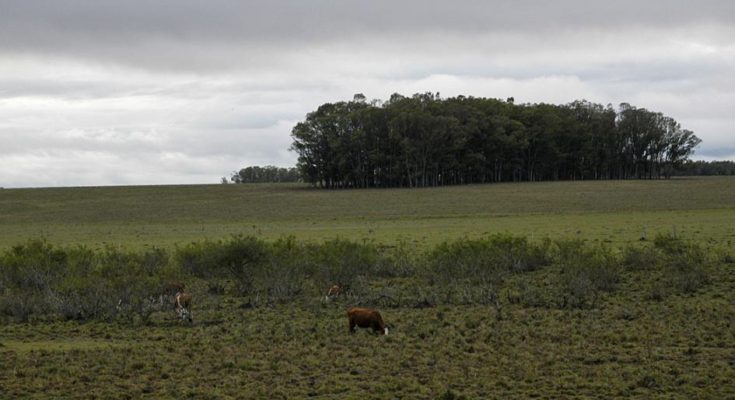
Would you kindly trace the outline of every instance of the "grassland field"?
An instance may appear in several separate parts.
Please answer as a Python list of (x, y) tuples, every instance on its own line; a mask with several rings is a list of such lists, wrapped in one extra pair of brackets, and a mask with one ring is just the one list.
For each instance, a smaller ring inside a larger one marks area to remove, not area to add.
[(423, 247), (462, 237), (477, 237), (498, 232), (534, 237), (573, 237), (624, 244), (661, 232), (672, 233), (695, 240), (732, 241), (735, 237), (735, 178), (722, 177), (640, 181), (597, 181), (518, 183), (415, 189), (363, 190), (319, 190), (300, 185), (285, 184), (7, 189), (0, 191), (0, 248), (6, 248), (28, 238), (44, 237), (54, 243), (98, 247), (108, 243), (135, 249), (153, 245), (166, 248), (185, 242), (224, 238), (234, 234), (246, 234), (271, 239), (292, 235), (300, 240), (317, 241), (337, 238), (374, 241), (388, 245), (403, 241)]
[[(0, 251), (38, 236), (60, 246), (118, 246), (135, 251), (153, 247), (172, 249), (187, 242), (224, 239), (234, 234), (252, 235), (268, 240), (294, 235), (297, 241), (320, 242), (336, 238), (394, 246), (402, 243), (419, 253), (444, 241), (506, 233), (537, 239), (575, 238), (620, 249), (664, 232), (718, 251), (706, 267), (708, 283), (695, 291), (651, 298), (651, 290), (667, 282), (658, 270), (625, 270), (615, 291), (603, 293), (592, 307), (570, 308), (527, 305), (501, 297), (499, 305), (437, 305), (426, 309), (376, 302), (392, 332), (387, 336), (376, 336), (364, 330), (349, 335), (344, 310), (352, 304), (350, 297), (327, 303), (317, 299), (253, 308), (237, 295), (209, 293), (206, 281), (189, 282), (195, 299), (193, 324), (178, 322), (172, 310), (161, 309), (146, 324), (39, 320), (21, 324), (5, 318), (0, 326), (0, 398), (30, 398), (359, 399), (519, 399), (600, 398), (735, 399), (735, 178), (724, 177), (646, 181), (560, 182), (484, 185), (413, 190), (316, 190), (300, 185), (223, 185), (23, 189), (0, 189)], [(556, 264), (511, 277), (506, 284), (551, 287), (564, 271)], [(399, 291), (405, 282), (382, 281), (372, 283)]]

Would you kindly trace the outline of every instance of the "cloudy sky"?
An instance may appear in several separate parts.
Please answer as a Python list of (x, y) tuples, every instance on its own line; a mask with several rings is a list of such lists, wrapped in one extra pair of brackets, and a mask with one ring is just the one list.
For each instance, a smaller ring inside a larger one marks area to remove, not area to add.
[(354, 93), (364, 93), (368, 99), (388, 99), (391, 93), (441, 92), (442, 97), (465, 95), (499, 98), (515, 97), (516, 102), (568, 103), (578, 98), (613, 105), (625, 102), (669, 115), (704, 139), (694, 159), (735, 159), (735, 1), (607, 1), (573, 0), (550, 1), (318, 0), (207, 1), (177, 0), (0, 0), (0, 187), (205, 183), (217, 183), (220, 177), (247, 165), (294, 166), (297, 155), (288, 151), (291, 127), (324, 102), (352, 99)]

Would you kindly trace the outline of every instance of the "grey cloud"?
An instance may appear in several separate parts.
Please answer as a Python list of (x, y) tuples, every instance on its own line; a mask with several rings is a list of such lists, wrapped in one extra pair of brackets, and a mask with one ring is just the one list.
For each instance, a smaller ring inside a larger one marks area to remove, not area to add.
[(359, 47), (366, 40), (398, 41), (408, 47), (424, 33), (453, 34), (473, 34), (493, 32), (504, 35), (518, 33), (531, 36), (542, 44), (552, 35), (572, 31), (613, 28), (624, 32), (626, 28), (679, 28), (702, 23), (732, 26), (735, 21), (735, 3), (728, 1), (700, 1), (694, 6), (688, 1), (641, 1), (593, 2), (578, 0), (543, 2), (529, 0), (509, 2), (491, 1), (466, 1), (456, 2), (434, 1), (332, 1), (328, 0), (214, 1), (176, 0), (154, 1), (81, 0), (47, 1), (2, 1), (0, 8), (0, 51), (5, 53), (24, 52), (85, 57), (101, 62), (111, 62), (150, 67), (177, 69), (242, 69), (266, 65), (273, 60), (273, 46), (295, 54), (317, 43), (349, 42)]
[(142, 86), (131, 86), (115, 82), (90, 81), (84, 82), (49, 79), (10, 78), (4, 77), (0, 79), (0, 98), (29, 97), (41, 96), (44, 97), (60, 97), (72, 99), (116, 97), (116, 96), (138, 94), (145, 93), (146, 87)]
[(696, 157), (694, 157), (698, 159), (715, 160), (731, 160), (735, 159), (735, 146), (721, 147), (714, 147), (706, 145), (696, 151)]
[(355, 0), (279, 0), (245, 1), (232, 0), (203, 2), (195, 0), (124, 1), (110, 0), (72, 0), (61, 2), (53, 0), (26, 2), (9, 0), (2, 2), (4, 25), (33, 27), (40, 25), (64, 32), (78, 32), (81, 38), (112, 32), (115, 37), (121, 33), (138, 33), (146, 37), (153, 35), (191, 41), (201, 37), (208, 39), (233, 37), (237, 40), (250, 37), (261, 38), (286, 38), (290, 40), (306, 40), (344, 34), (387, 31), (446, 30), (467, 30), (471, 31), (561, 28), (577, 28), (581, 26), (617, 26), (635, 24), (675, 26), (695, 21), (731, 23), (735, 16), (735, 7), (731, 1), (699, 1), (694, 8), (689, 0), (592, 2), (579, 0), (563, 0), (552, 2), (522, 0), (510, 2), (473, 0), (452, 2), (419, 0), (397, 1), (380, 0), (368, 2)]

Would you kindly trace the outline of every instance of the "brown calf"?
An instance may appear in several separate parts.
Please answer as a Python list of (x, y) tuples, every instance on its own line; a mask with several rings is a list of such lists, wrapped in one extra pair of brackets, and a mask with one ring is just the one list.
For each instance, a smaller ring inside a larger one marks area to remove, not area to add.
[[(176, 307), (175, 300), (175, 295), (178, 293), (183, 293), (185, 290), (185, 283), (178, 281), (170, 281), (163, 285), (162, 285), (159, 298), (160, 304), (162, 307), (166, 301), (170, 304), (173, 303)], [(174, 299), (174, 301), (172, 302), (171, 299)]]
[(339, 296), (342, 292), (342, 287), (339, 285), (332, 285), (329, 289), (324, 299), (326, 303), (330, 301), (330, 300)]
[(388, 335), (388, 329), (385, 325), (379, 312), (375, 310), (364, 308), (353, 307), (348, 310), (347, 314), (349, 321), (349, 329), (351, 333), (354, 333), (356, 326), (363, 328), (372, 328), (375, 333)]

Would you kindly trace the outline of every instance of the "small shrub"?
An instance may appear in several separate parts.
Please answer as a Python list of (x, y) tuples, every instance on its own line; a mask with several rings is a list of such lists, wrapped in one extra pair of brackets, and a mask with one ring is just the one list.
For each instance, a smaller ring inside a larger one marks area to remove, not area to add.
[(562, 295), (561, 308), (585, 308), (593, 306), (598, 296), (598, 291), (589, 277), (585, 274), (566, 273), (562, 279)]
[(269, 301), (277, 303), (292, 301), (304, 294), (307, 278), (308, 264), (304, 256), (304, 248), (297, 243), (293, 237), (276, 240), (270, 247), (266, 263), (257, 273), (253, 284), (259, 291), (267, 296)]
[(328, 241), (320, 245), (312, 246), (308, 249), (311, 270), (318, 287), (326, 288), (334, 284), (350, 288), (353, 293), (364, 292), (369, 288), (363, 286), (365, 281), (360, 277), (369, 276), (374, 276), (381, 259), (378, 248), (370, 243), (361, 244), (339, 239)]
[(478, 240), (463, 239), (452, 242), (444, 242), (429, 252), (426, 256), (426, 262), (427, 266), (424, 270), (429, 284), (448, 285), (498, 285), (510, 274), (532, 271), (549, 262), (548, 241), (543, 242), (539, 247), (529, 243), (525, 237), (517, 237), (506, 235), (494, 235), (487, 238)]
[(593, 306), (600, 292), (610, 292), (614, 291), (621, 275), (620, 260), (610, 248), (604, 246), (586, 247), (582, 242), (576, 241), (559, 241), (559, 251), (557, 261), (561, 269), (561, 273), (559, 277), (559, 285), (561, 292), (561, 307), (582, 308)]
[(536, 285), (525, 281), (526, 280), (521, 280), (509, 288), (506, 294), (508, 302), (512, 304), (518, 303), (526, 307), (536, 307), (545, 308), (553, 305), (550, 297), (551, 293), (551, 290)]
[(177, 247), (174, 258), (176, 263), (180, 268), (184, 274), (204, 279), (208, 279), (225, 276), (220, 263), (223, 244), (219, 242), (202, 241), (204, 242), (195, 242), (189, 243), (182, 247)]
[(659, 266), (662, 260), (662, 255), (657, 248), (648, 246), (629, 246), (624, 250), (623, 257), (623, 264), (628, 270), (635, 271), (644, 271), (653, 269)]
[(176, 262), (184, 273), (197, 277), (205, 279), (222, 278), (233, 279), (237, 295), (244, 295), (252, 291), (255, 276), (267, 264), (268, 256), (268, 249), (266, 243), (258, 238), (246, 236), (235, 236), (226, 241), (190, 243), (183, 247), (177, 249), (175, 257)]
[(419, 263), (415, 250), (409, 249), (407, 242), (400, 242), (395, 248), (381, 248), (383, 255), (376, 266), (376, 272), (377, 276), (388, 278), (395, 277), (408, 277), (415, 274)]
[(671, 260), (666, 272), (668, 281), (682, 293), (693, 293), (709, 283), (710, 279), (706, 269), (704, 261), (697, 257), (693, 257), (689, 254), (676, 256)]
[(681, 253), (685, 251), (686, 247), (686, 243), (680, 238), (671, 234), (658, 234), (654, 239), (654, 244), (655, 248), (659, 249), (666, 254), (672, 254)]
[(667, 236), (661, 236), (656, 238), (656, 246), (662, 249), (664, 253), (663, 267), (664, 279), (665, 283), (676, 290), (681, 293), (692, 293), (709, 283), (710, 279), (708, 269), (711, 262), (707, 255), (707, 250), (699, 244), (693, 243), (686, 243), (679, 239), (675, 239)]
[(230, 278), (234, 279), (238, 295), (244, 295), (250, 292), (253, 288), (253, 284), (256, 275), (267, 263), (268, 255), (266, 245), (260, 238), (237, 236), (232, 238), (229, 242), (224, 243), (220, 249), (218, 263), (221, 268), (224, 268)]
[(48, 305), (43, 297), (40, 293), (36, 293), (29, 291), (21, 291), (13, 290), (0, 297), (0, 313), (12, 317), (18, 322), (24, 323), (29, 321), (32, 315), (42, 315), (48, 313)]

